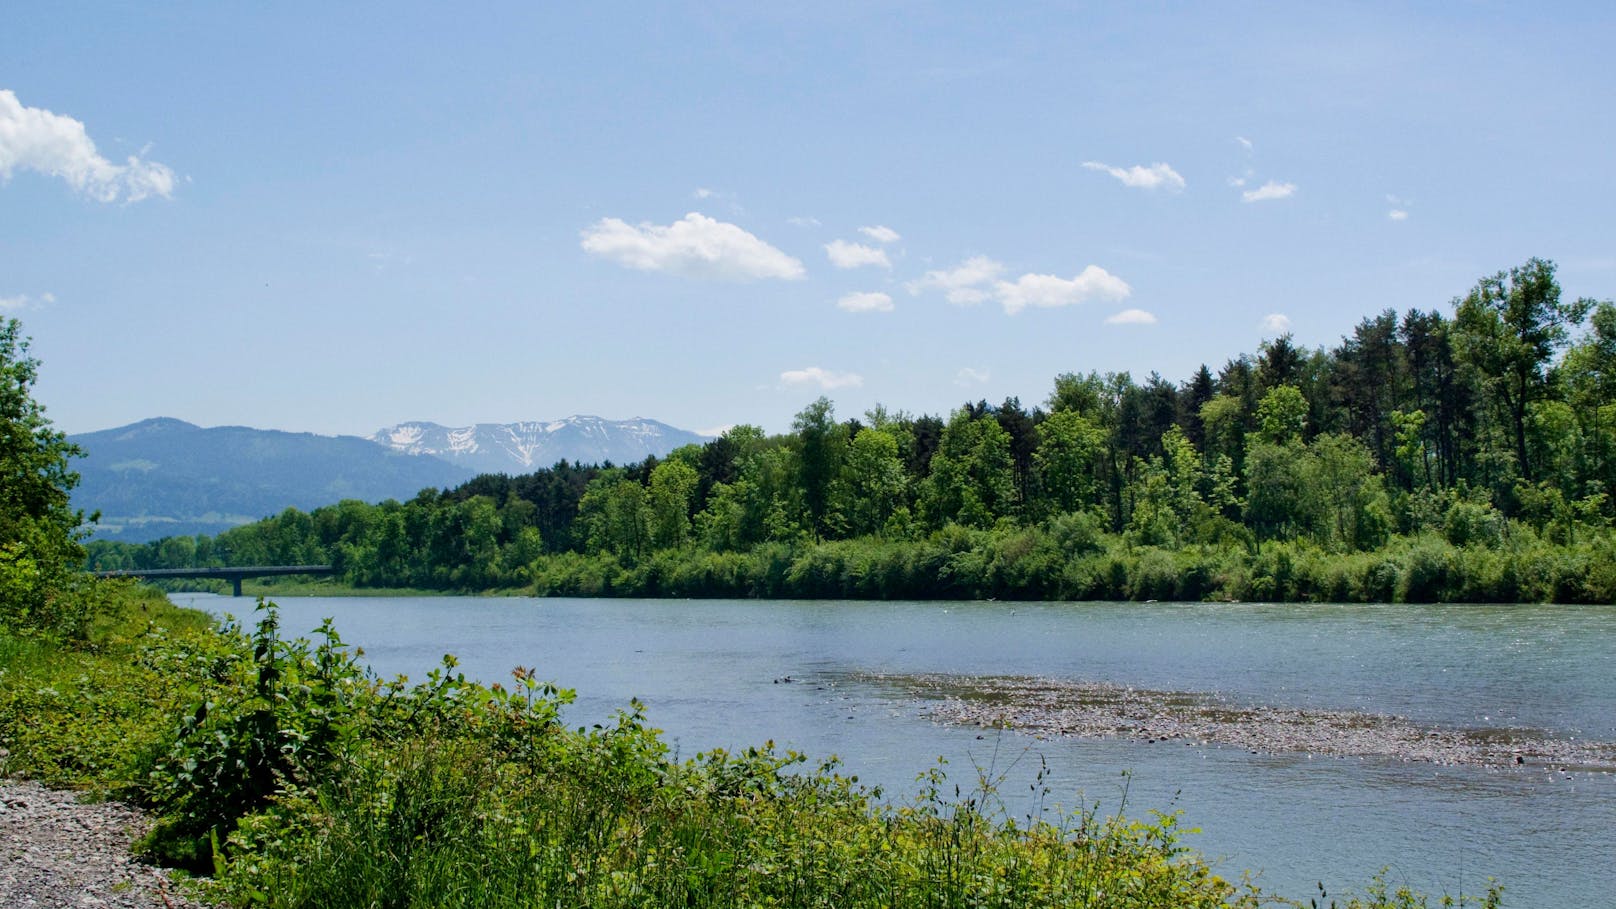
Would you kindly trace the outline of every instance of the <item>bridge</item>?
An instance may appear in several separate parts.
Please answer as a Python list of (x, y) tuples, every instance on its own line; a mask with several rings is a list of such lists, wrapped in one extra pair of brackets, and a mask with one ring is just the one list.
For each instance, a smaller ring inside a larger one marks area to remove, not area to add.
[(233, 596), (242, 597), (242, 580), (246, 578), (293, 575), (334, 575), (338, 572), (332, 565), (294, 565), (290, 566), (253, 566), (208, 568), (111, 570), (95, 572), (96, 577), (109, 578), (137, 578), (151, 580), (193, 578), (223, 579), (232, 582)]

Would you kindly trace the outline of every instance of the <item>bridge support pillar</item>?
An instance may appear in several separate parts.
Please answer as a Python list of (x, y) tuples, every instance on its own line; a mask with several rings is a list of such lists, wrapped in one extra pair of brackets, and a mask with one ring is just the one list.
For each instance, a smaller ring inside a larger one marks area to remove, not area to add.
[(233, 588), (233, 596), (240, 597), (243, 595), (242, 590), (242, 577), (236, 576), (231, 579)]

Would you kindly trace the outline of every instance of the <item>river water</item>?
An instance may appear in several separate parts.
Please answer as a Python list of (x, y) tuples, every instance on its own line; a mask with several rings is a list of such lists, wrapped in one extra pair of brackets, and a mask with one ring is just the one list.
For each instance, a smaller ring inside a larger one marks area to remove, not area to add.
[[(1003, 778), (1000, 788), (1012, 817), (1034, 810), (1030, 786), (1042, 765), (1050, 804), (1180, 813), (1183, 826), (1201, 829), (1187, 840), (1229, 876), (1249, 869), (1263, 888), (1306, 901), (1322, 882), (1332, 895), (1363, 884), (1383, 866), (1389, 880), (1438, 894), (1479, 893), (1490, 876), (1505, 884), (1505, 905), (1556, 908), (1616, 905), (1616, 775), (1611, 769), (1450, 767), (1391, 759), (1252, 753), (1240, 748), (1115, 740), (1040, 739), (1028, 734), (936, 725), (892, 677), (918, 673), (966, 676), (1033, 676), (1217, 695), (1236, 703), (1388, 713), (1446, 729), (1532, 728), (1557, 739), (1616, 741), (1616, 607), (992, 603), (630, 600), (352, 597), (280, 599), (283, 628), (304, 634), (327, 616), (380, 674), (420, 677), (453, 652), (469, 676), (500, 682), (519, 664), (579, 693), (564, 718), (574, 726), (603, 721), (636, 696), (679, 754), (772, 741), (817, 758), (839, 755), (848, 771), (900, 798), (917, 774), (946, 757), (950, 778), (969, 790), (980, 769)], [(251, 601), (186, 593), (176, 602), (251, 619)]]

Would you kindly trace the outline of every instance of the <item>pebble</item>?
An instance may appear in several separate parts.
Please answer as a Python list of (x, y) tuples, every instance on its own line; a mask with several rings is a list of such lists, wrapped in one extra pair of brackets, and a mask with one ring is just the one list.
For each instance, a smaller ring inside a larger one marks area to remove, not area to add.
[(140, 863), (130, 852), (131, 842), (149, 827), (149, 820), (137, 810), (117, 802), (80, 802), (75, 793), (49, 789), (35, 782), (2, 781), (0, 789), (0, 906), (14, 909), (79, 906), (121, 909), (209, 909), (169, 879), (167, 871)]

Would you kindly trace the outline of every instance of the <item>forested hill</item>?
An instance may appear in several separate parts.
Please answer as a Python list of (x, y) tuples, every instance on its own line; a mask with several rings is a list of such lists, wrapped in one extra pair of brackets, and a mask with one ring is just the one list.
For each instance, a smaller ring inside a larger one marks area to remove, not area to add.
[(770, 436), (751, 426), (628, 468), (559, 467), (516, 478), (486, 477), (405, 503), (345, 503), (306, 514), (292, 512), (212, 538), (171, 540), (143, 547), (93, 546), (96, 567), (334, 561), (352, 584), (460, 589), (528, 587), (544, 592), (700, 595), (934, 596), (1611, 601), (1616, 589), (1616, 304), (1562, 300), (1552, 263), (1536, 259), (1478, 283), (1450, 309), (1371, 314), (1333, 348), (1307, 350), (1280, 336), (1255, 351), (1181, 379), (1073, 372), (1055, 377), (1048, 399), (1030, 409), (1018, 400), (968, 403), (944, 418), (878, 410), (841, 421), (824, 398), (799, 413), (789, 434)]
[(420, 490), (465, 482), (473, 472), (437, 459), (397, 454), (359, 437), (273, 431), (239, 426), (203, 428), (181, 420), (159, 417), (117, 428), (71, 436), (68, 440), (82, 449), (85, 456), (73, 464), (82, 480), (71, 496), (75, 507), (102, 514), (95, 533), (103, 538), (144, 541), (175, 534), (216, 533), (294, 507), (307, 509), (349, 498), (373, 500), (411, 496)]

